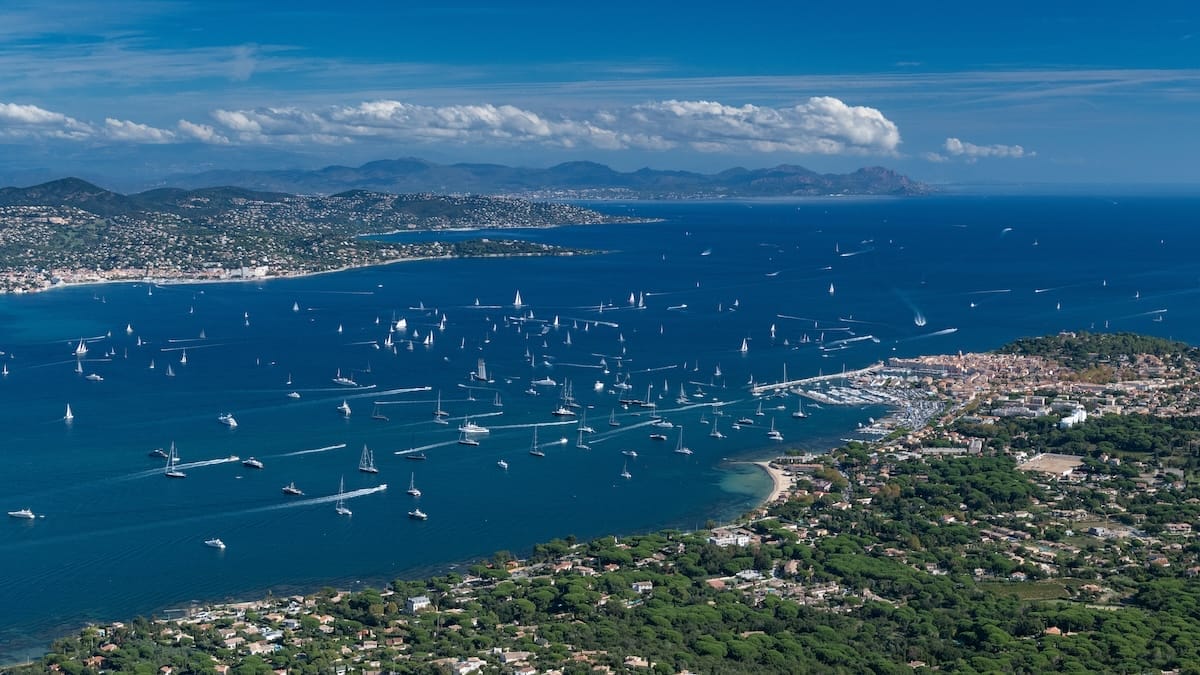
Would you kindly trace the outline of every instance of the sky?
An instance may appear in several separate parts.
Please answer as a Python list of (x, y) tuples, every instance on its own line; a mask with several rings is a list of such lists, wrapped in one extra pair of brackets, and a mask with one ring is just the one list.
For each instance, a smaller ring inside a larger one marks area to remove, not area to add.
[(372, 1), (0, 0), (0, 183), (23, 184), (73, 174), (115, 185), (153, 184), (173, 174), (219, 169), (314, 168), (409, 156), (440, 162), (488, 162), (535, 167), (587, 159), (627, 171), (645, 167), (702, 171), (795, 164), (825, 173), (881, 165), (934, 184), (1200, 184), (1200, 2), (1080, 2), (926, 3), (689, 2), (435, 1)]

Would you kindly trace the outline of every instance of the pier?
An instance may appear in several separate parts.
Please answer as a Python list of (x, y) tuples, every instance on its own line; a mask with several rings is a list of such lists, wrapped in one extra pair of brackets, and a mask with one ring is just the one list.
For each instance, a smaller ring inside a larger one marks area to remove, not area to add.
[(835, 374), (815, 376), (801, 379), (780, 381), (774, 383), (753, 385), (750, 390), (752, 395), (759, 396), (768, 393), (775, 393), (794, 388), (822, 382), (868, 374), (882, 370), (884, 366), (884, 362), (878, 362), (867, 367), (852, 371), (845, 371)]

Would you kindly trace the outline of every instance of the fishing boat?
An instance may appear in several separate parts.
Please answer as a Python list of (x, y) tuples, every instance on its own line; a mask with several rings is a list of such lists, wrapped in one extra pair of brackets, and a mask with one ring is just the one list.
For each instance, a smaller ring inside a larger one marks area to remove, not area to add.
[(679, 434), (676, 449), (673, 451), (678, 454), (689, 455), (693, 454), (693, 451), (689, 448), (683, 445), (683, 427), (679, 426)]
[(169, 478), (185, 478), (186, 474), (178, 468), (178, 456), (174, 442), (172, 442), (167, 459), (164, 475)]
[(11, 511), (7, 512), (9, 517), (21, 519), (33, 519), (37, 516), (29, 509), (26, 508), (15, 511)]
[(533, 438), (529, 454), (539, 457), (544, 457), (545, 453), (539, 448), (537, 440), (537, 434), (538, 426), (536, 424), (533, 430)]
[(343, 376), (338, 368), (335, 377), (331, 379), (334, 383), (342, 386), (357, 387), (358, 383), (354, 380), (352, 378)]
[(217, 418), (219, 422), (231, 428), (236, 428), (238, 424), (232, 413), (225, 412), (227, 413), (221, 413)]
[(352, 511), (344, 505), (344, 475), (339, 484), (338, 497), (335, 504), (335, 514), (340, 515), (348, 516), (352, 515)]
[(418, 508), (416, 508), (413, 510), (408, 512), (408, 517), (411, 519), (424, 521), (428, 518), (427, 514), (423, 512)]
[(627, 462), (626, 462), (620, 475), (623, 479), (629, 479), (633, 476), (628, 470), (627, 466)]
[(264, 469), (264, 463), (254, 457), (250, 457), (242, 461), (242, 466), (249, 468), (256, 469)]
[(362, 472), (375, 474), (379, 472), (375, 465), (372, 452), (365, 443), (363, 449), (360, 459), (358, 470)]
[(406, 493), (414, 497), (420, 497), (422, 493), (419, 489), (415, 487), (415, 473), (410, 475), (410, 485)]
[(71, 408), (69, 403), (66, 404), (65, 414), (63, 419), (68, 422), (72, 421), (74, 419), (74, 415)]
[(346, 400), (343, 400), (342, 404), (336, 407), (337, 410), (347, 417), (351, 415), (351, 409)]
[(282, 488), (282, 492), (287, 495), (296, 496), (301, 496), (304, 494), (303, 491), (296, 487), (294, 481), (287, 485)]

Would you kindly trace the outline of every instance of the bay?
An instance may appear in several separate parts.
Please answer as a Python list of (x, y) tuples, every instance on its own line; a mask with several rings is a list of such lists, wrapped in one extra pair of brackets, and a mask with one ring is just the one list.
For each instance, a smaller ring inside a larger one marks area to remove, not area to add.
[[(770, 489), (766, 476), (728, 460), (768, 457), (790, 447), (822, 451), (835, 445), (882, 409), (824, 406), (802, 421), (789, 417), (796, 398), (770, 399), (758, 424), (735, 432), (729, 425), (758, 407), (745, 384), (841, 372), (893, 356), (991, 349), (1018, 337), (1066, 330), (1135, 331), (1197, 343), (1200, 264), (1195, 260), (1197, 197), (944, 196), (919, 199), (828, 198), (801, 201), (601, 203), (602, 210), (660, 220), (638, 224), (472, 233), (413, 233), (398, 238), (518, 237), (609, 252), (593, 256), (419, 261), (288, 280), (196, 285), (101, 284), (0, 299), (0, 349), (9, 374), (0, 378), (0, 491), (6, 511), (30, 507), (41, 518), (3, 522), (0, 537), (0, 663), (39, 651), (55, 635), (87, 621), (123, 619), (205, 601), (387, 582), (444, 570), (502, 549), (522, 553), (541, 540), (700, 526), (746, 512)], [(693, 456), (674, 453), (678, 427), (662, 442), (649, 440), (648, 409), (620, 405), (620, 396), (646, 397), (646, 389), (665, 417), (682, 428)], [(579, 450), (577, 422), (552, 416), (568, 380), (594, 432)], [(151, 449), (177, 446), (187, 478), (169, 481)], [(476, 446), (459, 445), (457, 427), (468, 418), (491, 429)], [(332, 504), (343, 477), (352, 517), (335, 515)], [(378, 475), (357, 470), (363, 445), (373, 450)], [(772, 445), (763, 432), (772, 416), (787, 441)], [(433, 422), (438, 391), (451, 423)], [(528, 454), (535, 424), (545, 458)], [(700, 418), (718, 423), (726, 438), (712, 439)], [(74, 350), (81, 339), (89, 346), (77, 374)], [(265, 468), (249, 469), (230, 456), (259, 458)], [(491, 383), (471, 380), (482, 357)], [(291, 499), (280, 490), (291, 481), (306, 493)], [(236, 429), (216, 421), (223, 411), (236, 416)], [(337, 374), (356, 380), (358, 388), (335, 385)], [(226, 542), (223, 552), (203, 545), (213, 536)], [(416, 448), (425, 462), (398, 456)], [(428, 521), (406, 517), (418, 505)], [(410, 478), (423, 494), (405, 494)], [(407, 332), (388, 332), (403, 317)], [(676, 404), (681, 384), (690, 403)], [(560, 386), (532, 385), (547, 377)]]

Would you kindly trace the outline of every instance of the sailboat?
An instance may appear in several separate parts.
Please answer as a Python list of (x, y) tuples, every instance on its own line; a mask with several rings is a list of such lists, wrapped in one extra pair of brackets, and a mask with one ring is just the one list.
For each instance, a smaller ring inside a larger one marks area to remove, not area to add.
[(422, 493), (419, 489), (415, 487), (415, 472), (410, 475), (410, 485), (407, 491), (408, 494), (414, 497), (420, 497)]
[(760, 401), (758, 405), (758, 407), (755, 413), (755, 416), (764, 416), (765, 414), (762, 410), (762, 402)]
[(63, 419), (68, 422), (71, 422), (74, 418), (74, 416), (69, 403), (67, 403), (66, 406), (65, 414)]
[(181, 355), (179, 362), (182, 366), (187, 364), (187, 357), (186, 350), (182, 350)]
[(336, 409), (340, 412), (347, 417), (351, 415), (351, 409), (346, 400), (344, 399), (341, 405), (337, 406)]
[(627, 461), (626, 461), (620, 474), (621, 478), (630, 479), (632, 475), (627, 468)]
[(9, 373), (7, 365), (7, 363), (3, 363), (2, 370), (0, 370), (0, 376), (7, 376)]
[(169, 478), (182, 478), (187, 477), (185, 473), (177, 467), (178, 461), (178, 456), (174, 442), (172, 442), (168, 455), (164, 475)]
[(76, 374), (81, 374), (83, 373), (82, 362), (83, 361), (77, 360), (75, 370)]
[(615, 427), (620, 426), (620, 423), (616, 420), (615, 413), (615, 408), (610, 412), (610, 416), (608, 422), (608, 426)]
[(537, 435), (538, 425), (534, 425), (533, 438), (531, 447), (529, 454), (539, 457), (544, 457), (545, 453), (538, 446), (537, 439)]
[(75, 356), (83, 356), (87, 354), (88, 350), (86, 343), (82, 337), (74, 351)]
[(358, 467), (359, 471), (374, 474), (379, 472), (375, 465), (372, 451), (364, 444)]
[(748, 353), (748, 342), (746, 338), (744, 338), (739, 349), (740, 353)]
[(802, 405), (802, 398), (798, 397), (798, 409), (790, 415), (794, 418), (800, 419), (808, 417), (804, 411)]
[(590, 450), (590, 446), (583, 442), (583, 436), (584, 432), (581, 427), (578, 432), (578, 438), (576, 447), (579, 449)]
[(718, 430), (717, 425), (718, 418), (715, 415), (712, 422), (712, 427), (710, 431), (709, 436), (713, 438), (720, 439), (725, 438), (724, 434)]
[(294, 312), (298, 312), (300, 311), (300, 307), (298, 303), (298, 301), (297, 301), (293, 303), (292, 310)]
[(772, 418), (771, 427), (767, 434), (768, 438), (772, 440), (778, 441), (782, 441), (783, 437), (781, 433), (775, 429), (774, 418)]
[(519, 290), (517, 290), (515, 296), (513, 304), (513, 308), (520, 309), (523, 305), (523, 304)]
[(689, 455), (693, 454), (693, 451), (689, 448), (683, 445), (683, 428), (681, 424), (679, 428), (679, 434), (676, 449), (673, 451), (678, 454)]
[(467, 431), (464, 430), (460, 432), (460, 436), (456, 443), (471, 446), (477, 446), (481, 443), (476, 439), (469, 436)]
[(339, 484), (338, 498), (335, 505), (335, 513), (339, 515), (350, 516), (353, 512), (344, 505), (344, 475)]
[(336, 372), (335, 377), (331, 379), (335, 383), (344, 386), (353, 387), (357, 387), (358, 383), (350, 377), (343, 376), (340, 372), (340, 367)]
[(172, 364), (168, 364), (167, 369), (165, 375), (168, 377), (173, 377), (176, 375), (175, 374), (171, 365)]

